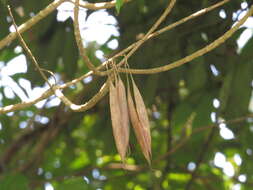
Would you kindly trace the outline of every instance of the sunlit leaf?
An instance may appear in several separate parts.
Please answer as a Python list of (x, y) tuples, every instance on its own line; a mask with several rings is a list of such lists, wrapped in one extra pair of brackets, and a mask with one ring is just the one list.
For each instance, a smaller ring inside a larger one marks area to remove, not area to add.
[(123, 5), (124, 1), (122, 0), (116, 0), (116, 8), (118, 15), (120, 11), (120, 10)]

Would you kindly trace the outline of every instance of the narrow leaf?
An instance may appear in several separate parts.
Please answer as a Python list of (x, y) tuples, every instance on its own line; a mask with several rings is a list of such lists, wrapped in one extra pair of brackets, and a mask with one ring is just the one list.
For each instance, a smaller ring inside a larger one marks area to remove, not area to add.
[(123, 0), (116, 0), (116, 8), (118, 15), (120, 11), (120, 10), (123, 5), (124, 1), (123, 3)]

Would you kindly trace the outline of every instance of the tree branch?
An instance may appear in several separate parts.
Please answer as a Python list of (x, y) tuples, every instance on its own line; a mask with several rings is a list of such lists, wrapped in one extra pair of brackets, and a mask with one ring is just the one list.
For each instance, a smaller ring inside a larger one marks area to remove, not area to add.
[(131, 50), (125, 57), (118, 65), (119, 68), (122, 64), (124, 64), (125, 60), (126, 60), (131, 56), (132, 56), (137, 49), (146, 41), (147, 41), (148, 38), (157, 28), (164, 20), (168, 15), (170, 13), (176, 2), (176, 0), (170, 0), (170, 1), (167, 7), (163, 13), (155, 23), (150, 29), (147, 33), (142, 39), (135, 43), (132, 49)]
[[(92, 107), (94, 104), (95, 103), (102, 98), (101, 94), (103, 94), (103, 92), (100, 92), (91, 99), (92, 100), (93, 100), (88, 106), (86, 105), (88, 104), (78, 105), (77, 105), (71, 102), (60, 90), (55, 88), (55, 86), (51, 85), (46, 76), (40, 67), (36, 59), (33, 55), (31, 51), (25, 42), (21, 35), (18, 31), (18, 29), (11, 11), (10, 7), (8, 5), (8, 9), (11, 17), (13, 21), (13, 23), (17, 33), (22, 46), (25, 50), (31, 59), (33, 64), (34, 64), (39, 73), (49, 86), (52, 91), (64, 104), (74, 111), (79, 111), (87, 110), (86, 106), (88, 109), (90, 104)], [(106, 82), (104, 86), (108, 86)], [(51, 73), (50, 70), (49, 72)]]
[[(85, 8), (91, 10), (107, 9), (114, 8), (116, 4), (116, 0), (113, 0), (109, 2), (92, 3), (91, 3), (83, 1), (81, 1), (79, 5), (81, 6), (79, 7)], [(73, 0), (66, 0), (68, 1), (74, 4), (75, 4), (75, 1)], [(125, 4), (126, 3), (132, 1), (130, 0), (123, 0)]]
[[(56, 0), (50, 4), (42, 10), (37, 14), (21, 25), (18, 28), (19, 33), (21, 34), (29, 29), (34, 25), (38, 23), (39, 21), (43, 19), (56, 9), (59, 5), (66, 1), (70, 1), (70, 2), (74, 3), (74, 0)], [(82, 1), (80, 5), (81, 7), (86, 8), (92, 10), (107, 9), (115, 7), (116, 1), (114, 0), (110, 2), (90, 3)], [(3, 39), (0, 42), (0, 50), (4, 47), (9, 44), (15, 39), (17, 38), (17, 32), (12, 32)], [(130, 0), (124, 0), (125, 3), (132, 1)]]
[(242, 19), (237, 23), (229, 30), (223, 35), (208, 45), (192, 54), (185, 57), (179, 60), (167, 65), (149, 69), (130, 69), (118, 68), (119, 73), (120, 72), (136, 74), (154, 74), (167, 71), (175, 68), (180, 66), (197, 58), (211, 51), (223, 43), (235, 33), (239, 28), (253, 13), (253, 6), (251, 6), (251, 7)]
[[(57, 95), (61, 97), (67, 105), (69, 108), (70, 106), (72, 110), (78, 112), (85, 111), (89, 109), (95, 105), (99, 100), (105, 96), (108, 91), (108, 82), (107, 82), (103, 85), (102, 86), (97, 94), (96, 94), (88, 101), (84, 104), (80, 105), (77, 105), (68, 100), (62, 93), (60, 90), (68, 87), (79, 82), (88, 76), (92, 75), (91, 74), (91, 72), (90, 72), (86, 74), (65, 84), (59, 85), (54, 86), (54, 90), (56, 91)], [(54, 94), (51, 89), (48, 89), (39, 97), (33, 100), (23, 102), (16, 104), (10, 105), (3, 107), (0, 108), (0, 114), (2, 114), (14, 111), (21, 110), (25, 108), (33, 105), (44, 99), (45, 99)]]
[(77, 45), (81, 56), (84, 61), (89, 69), (95, 74), (98, 75), (102, 75), (102, 73), (98, 70), (96, 68), (92, 63), (89, 58), (86, 54), (86, 51), (83, 45), (83, 40), (80, 33), (79, 20), (78, 15), (79, 17), (79, 0), (77, 0), (75, 1), (74, 14), (74, 32)]
[[(18, 32), (21, 34), (29, 29), (34, 25), (36, 24), (41, 20), (47, 16), (52, 12), (62, 3), (67, 0), (56, 0), (50, 4), (45, 8), (38, 13), (38, 14), (31, 18), (27, 21), (18, 27)], [(13, 32), (0, 41), (0, 50), (5, 46), (12, 42), (12, 41), (18, 37), (18, 33), (17, 32)]]
[[(231, 0), (224, 0), (211, 6), (200, 10), (186, 17), (163, 28), (153, 33), (148, 36), (147, 40), (151, 39), (157, 36), (174, 28), (177, 26), (182, 24), (188, 21), (198, 17), (205, 14), (210, 11), (221, 6), (230, 1)], [(122, 56), (131, 50), (139, 41), (137, 41), (126, 48), (122, 50), (111, 58), (109, 59), (116, 59), (114, 58)]]
[[(170, 70), (180, 66), (189, 61), (193, 59), (210, 51), (219, 45), (217, 42), (221, 43), (221, 40), (225, 40), (231, 36), (245, 21), (252, 13), (252, 7), (245, 16), (230, 30), (218, 39), (212, 43), (205, 47), (199, 50), (192, 55), (186, 57), (175, 62), (165, 66), (152, 69), (145, 70), (135, 69), (127, 69), (118, 68), (122, 72), (131, 72), (135, 74), (151, 74)], [(195, 18), (208, 12), (224, 4), (230, 0), (225, 0), (214, 5), (199, 11), (166, 27), (158, 31), (151, 34), (148, 39), (150, 39), (183, 23), (193, 18)], [(23, 109), (32, 105), (52, 95), (53, 94), (49, 89), (41, 95), (41, 96), (34, 100), (24, 102), (12, 105), (10, 105), (0, 108), (0, 114)], [(93, 70), (79, 77), (59, 86), (57, 85), (53, 88), (58, 89), (63, 89), (75, 84), (79, 82), (85, 78), (93, 74)], [(103, 63), (103, 64), (97, 67), (98, 70), (104, 68), (110, 61), (119, 56), (130, 50), (135, 45), (133, 44), (127, 48), (111, 58)], [(100, 90), (104, 97), (108, 90), (106, 87), (102, 87)], [(208, 49), (211, 47), (212, 49)]]

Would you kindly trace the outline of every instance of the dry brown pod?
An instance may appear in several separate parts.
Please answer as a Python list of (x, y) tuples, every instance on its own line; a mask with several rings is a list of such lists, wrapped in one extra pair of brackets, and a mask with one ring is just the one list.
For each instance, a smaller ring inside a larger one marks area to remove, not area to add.
[(129, 140), (129, 115), (127, 101), (126, 94), (126, 90), (124, 84), (121, 79), (120, 76), (116, 82), (116, 88), (118, 92), (118, 97), (120, 109), (121, 118), (122, 122), (122, 127), (124, 131), (124, 136), (122, 136), (126, 139), (124, 140), (127, 144), (128, 146)]
[(151, 141), (150, 128), (150, 124), (149, 122), (147, 110), (140, 92), (135, 83), (133, 79), (132, 81), (133, 89), (135, 100), (137, 112), (138, 115), (140, 120), (143, 125), (144, 129), (142, 129), (146, 132), (144, 132), (145, 138), (147, 141), (148, 145), (148, 149), (150, 156), (152, 155), (151, 146)]
[(129, 120), (127, 103), (126, 96), (125, 88), (123, 83), (119, 76), (117, 77), (115, 81), (115, 87), (112, 81), (110, 83), (109, 88), (110, 92), (109, 96), (110, 102), (110, 108), (112, 124), (113, 131), (113, 135), (115, 140), (116, 146), (122, 160), (124, 161), (125, 159), (129, 143)]
[(150, 164), (151, 162), (151, 158), (152, 154), (151, 149), (151, 142), (150, 127), (147, 113), (145, 105), (141, 95), (133, 79), (132, 78), (132, 82), (135, 104), (134, 102), (131, 95), (130, 87), (128, 85), (127, 95), (128, 105), (130, 118), (137, 140), (141, 147), (144, 156)]

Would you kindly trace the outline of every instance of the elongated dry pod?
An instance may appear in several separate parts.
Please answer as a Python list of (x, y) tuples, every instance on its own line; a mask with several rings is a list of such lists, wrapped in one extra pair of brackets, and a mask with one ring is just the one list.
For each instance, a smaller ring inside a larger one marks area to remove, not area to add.
[(146, 126), (144, 126), (144, 123), (140, 120), (140, 116), (136, 110), (131, 94), (129, 86), (127, 92), (128, 108), (131, 122), (136, 136), (137, 140), (140, 145), (142, 152), (144, 156), (150, 164), (151, 162), (151, 140), (150, 133)]
[(118, 98), (120, 110), (121, 121), (122, 129), (124, 133), (124, 135), (122, 137), (127, 146), (126, 147), (127, 149), (129, 142), (129, 115), (127, 101), (126, 94), (126, 90), (124, 84), (121, 79), (120, 76), (117, 81), (116, 79), (116, 87), (118, 94)]
[(110, 102), (110, 108), (112, 124), (113, 134), (115, 140), (116, 146), (122, 160), (124, 161), (126, 156), (127, 148), (128, 150), (129, 138), (129, 122), (128, 111), (125, 88), (123, 83), (120, 78), (117, 78), (115, 84), (115, 88), (112, 82), (110, 82), (109, 88), (110, 92), (109, 96)]
[(150, 129), (150, 125), (147, 112), (146, 107), (144, 103), (143, 99), (139, 90), (133, 79), (132, 78), (132, 83), (134, 95), (135, 103), (138, 117), (143, 126), (143, 133), (148, 144), (147, 147), (148, 147), (148, 151), (151, 158), (152, 153), (151, 148), (151, 140)]

